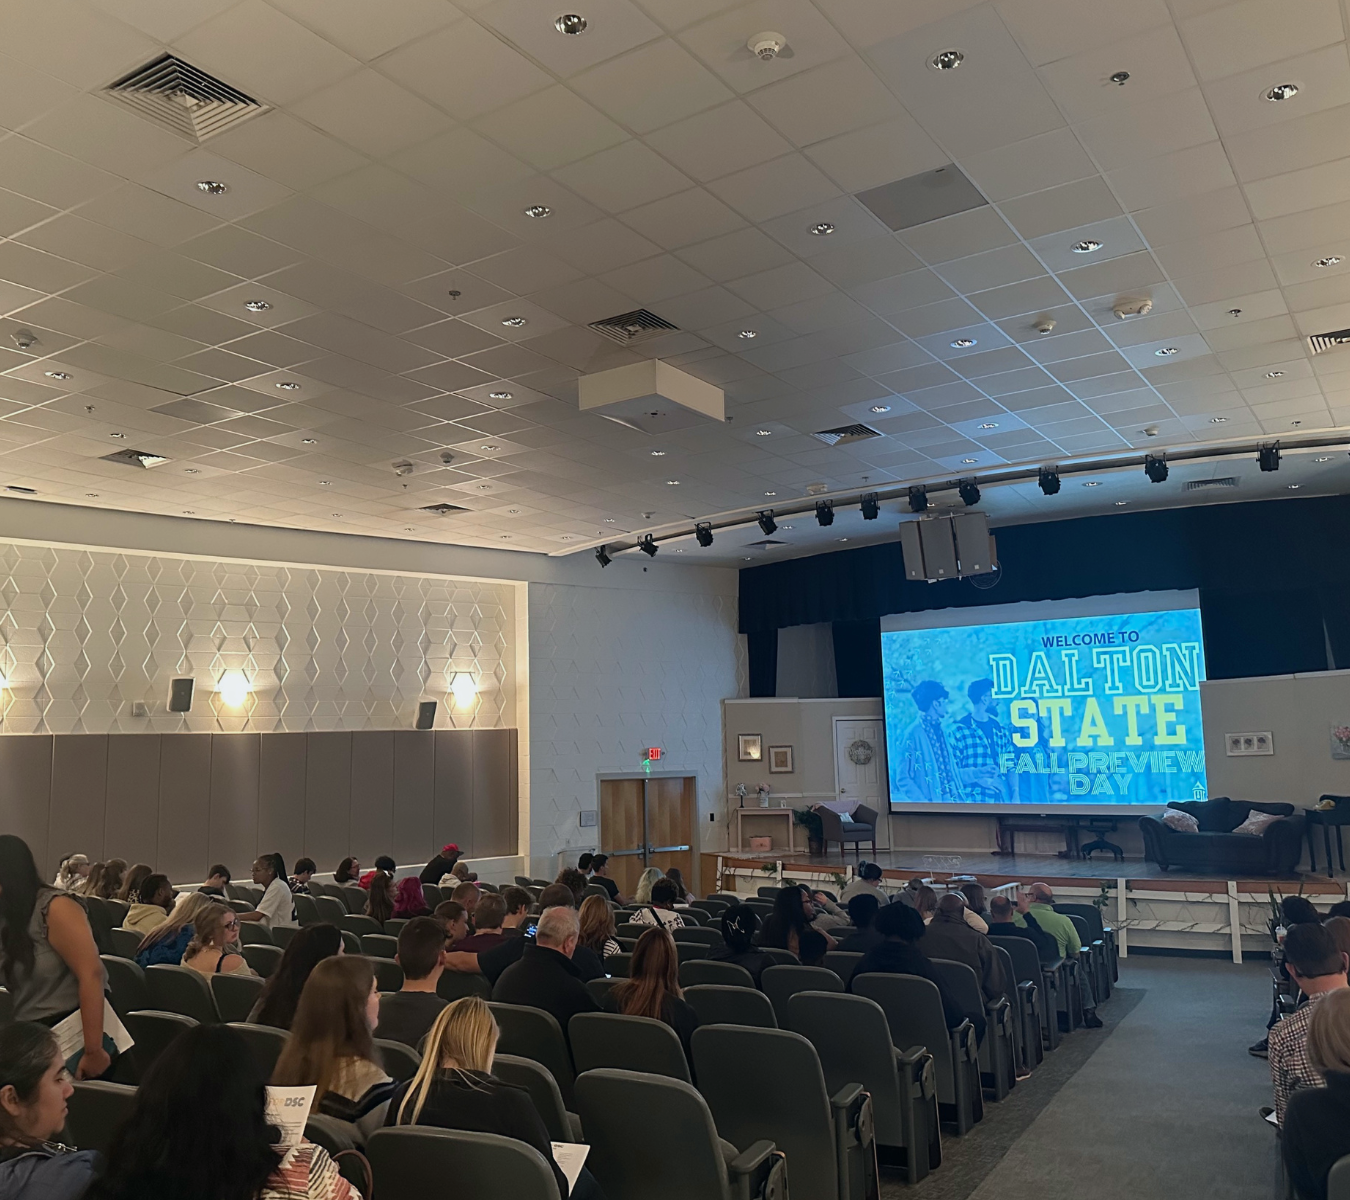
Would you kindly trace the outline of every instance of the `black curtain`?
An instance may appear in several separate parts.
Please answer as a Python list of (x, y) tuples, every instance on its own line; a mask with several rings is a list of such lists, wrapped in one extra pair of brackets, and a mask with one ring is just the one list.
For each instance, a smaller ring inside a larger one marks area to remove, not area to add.
[(882, 662), (880, 642), (880, 620), (865, 621), (834, 621), (832, 627), (837, 693), (839, 697), (872, 697), (882, 695)]
[(772, 697), (776, 695), (776, 680), (778, 649), (778, 629), (774, 628), (747, 633), (749, 692), (750, 697)]

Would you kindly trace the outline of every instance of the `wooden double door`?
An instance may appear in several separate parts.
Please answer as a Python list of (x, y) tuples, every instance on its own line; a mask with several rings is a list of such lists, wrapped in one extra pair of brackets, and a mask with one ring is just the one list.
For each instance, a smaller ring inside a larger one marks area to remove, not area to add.
[(690, 890), (698, 894), (697, 865), (697, 789), (695, 776), (646, 776), (602, 779), (600, 783), (599, 842), (601, 851), (609, 856), (608, 871), (623, 896), (631, 897), (645, 868), (678, 868)]

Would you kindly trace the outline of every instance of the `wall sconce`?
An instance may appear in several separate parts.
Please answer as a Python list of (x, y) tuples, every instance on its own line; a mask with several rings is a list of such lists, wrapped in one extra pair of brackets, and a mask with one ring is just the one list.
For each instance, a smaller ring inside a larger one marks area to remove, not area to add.
[(241, 707), (245, 702), (252, 689), (249, 680), (242, 670), (228, 670), (222, 675), (219, 681), (217, 690), (224, 704), (229, 707), (236, 708)]
[(452, 678), (450, 692), (457, 707), (466, 707), (472, 704), (477, 694), (477, 685), (471, 673), (467, 672), (457, 672)]

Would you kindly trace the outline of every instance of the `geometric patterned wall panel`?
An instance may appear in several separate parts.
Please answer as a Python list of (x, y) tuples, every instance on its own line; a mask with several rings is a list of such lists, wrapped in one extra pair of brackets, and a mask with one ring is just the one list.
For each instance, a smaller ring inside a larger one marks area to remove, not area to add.
[[(493, 728), (515, 726), (514, 591), (510, 586), (404, 574), (293, 567), (0, 542), (0, 670), (8, 685), (0, 694), (0, 731), (5, 733), (278, 732), (411, 728), (420, 699), (437, 699), (436, 728)], [(216, 687), (224, 671), (243, 671), (253, 690), (238, 709), (226, 706)], [(179, 715), (166, 711), (170, 679), (190, 675), (196, 680), (192, 712)], [(455, 674), (468, 672), (477, 684), (477, 694), (460, 707), (448, 693)], [(146, 702), (149, 717), (132, 717), (131, 705)]]

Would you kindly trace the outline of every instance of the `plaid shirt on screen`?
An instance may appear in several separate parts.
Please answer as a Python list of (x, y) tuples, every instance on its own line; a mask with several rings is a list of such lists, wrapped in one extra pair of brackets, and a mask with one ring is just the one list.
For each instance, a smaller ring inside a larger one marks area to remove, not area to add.
[[(995, 719), (982, 725), (975, 722), (972, 715), (968, 714), (948, 727), (949, 740), (956, 763), (961, 770), (987, 768), (999, 771), (1000, 756), (1014, 752), (1009, 731)], [(1003, 788), (963, 782), (962, 787), (968, 799), (997, 801), (1004, 799)]]

